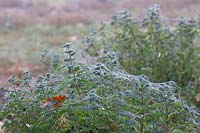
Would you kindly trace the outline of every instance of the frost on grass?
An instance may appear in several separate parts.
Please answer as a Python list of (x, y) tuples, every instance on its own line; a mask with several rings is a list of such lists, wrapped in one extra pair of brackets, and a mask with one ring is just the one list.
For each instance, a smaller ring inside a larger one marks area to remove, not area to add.
[[(107, 30), (110, 36), (107, 36), (103, 30), (106, 26), (103, 23), (99, 33), (93, 30), (83, 43), (87, 43), (91, 49), (92, 48), (95, 55), (100, 55), (95, 61), (90, 64), (80, 64), (71, 43), (66, 43), (63, 47), (63, 55), (58, 54), (53, 51), (45, 50), (41, 56), (41, 64), (45, 65), (48, 72), (44, 75), (35, 76), (29, 72), (24, 72), (22, 78), (17, 77), (14, 75), (9, 78), (10, 88), (5, 91), (5, 103), (0, 114), (4, 121), (4, 129), (13, 132), (35, 132), (39, 131), (50, 132), (137, 132), (141, 133), (146, 132), (199, 132), (200, 115), (196, 108), (188, 103), (182, 96), (180, 92), (181, 88), (173, 81), (161, 82), (152, 82), (150, 77), (143, 75), (133, 75), (125, 71), (118, 61), (118, 57), (123, 62), (131, 62), (126, 66), (131, 70), (140, 63), (143, 58), (135, 58), (134, 54), (144, 50), (150, 50), (146, 60), (164, 57), (162, 51), (157, 53), (153, 52), (154, 48), (154, 43), (150, 42), (152, 35), (155, 39), (160, 32), (167, 38), (165, 42), (177, 42), (174, 46), (178, 45), (180, 40), (176, 40), (179, 36), (182, 29), (191, 31), (190, 26), (185, 28), (185, 23), (181, 21), (178, 28), (175, 32), (178, 35), (170, 39), (173, 35), (169, 29), (160, 25), (159, 21), (159, 5), (154, 5), (148, 11), (147, 18), (142, 21), (132, 20), (131, 14), (126, 11), (121, 11), (119, 16), (113, 16), (111, 25), (123, 27), (115, 37), (111, 30)], [(109, 48), (115, 44), (128, 44), (134, 41), (135, 45), (131, 51), (120, 52), (118, 51), (126, 47), (119, 47)], [(141, 22), (143, 27), (150, 25), (150, 32), (144, 33), (138, 31), (136, 25)], [(171, 50), (171, 46), (163, 50), (167, 50), (167, 58), (162, 59), (170, 59), (177, 51), (177, 47), (172, 47), (176, 51)], [(126, 33), (133, 33), (129, 30), (131, 26), (136, 26), (134, 33), (137, 40), (128, 40), (133, 37)], [(98, 47), (93, 44), (105, 45), (104, 50)], [(163, 46), (159, 39), (153, 41), (158, 41), (159, 46)], [(109, 52), (118, 48), (117, 52)], [(161, 64), (157, 61), (155, 67)], [(191, 26), (193, 26), (193, 21), (190, 21)], [(147, 41), (144, 36), (147, 34)], [(105, 54), (98, 54), (99, 51)], [(146, 64), (148, 67), (152, 64)], [(134, 56), (134, 60), (130, 58)]]
[[(161, 83), (155, 83), (150, 81), (149, 77), (142, 75), (132, 75), (126, 72), (120, 65), (114, 52), (107, 52), (96, 60), (98, 61), (92, 63), (96, 65), (88, 64), (79, 64), (77, 61), (74, 50), (71, 48), (71, 44), (67, 43), (64, 47), (64, 56), (63, 63), (55, 66), (55, 60), (53, 56), (49, 55), (51, 58), (46, 58), (43, 54), (42, 58), (49, 63), (45, 63), (53, 65), (48, 67), (50, 72), (32, 79), (30, 72), (24, 72), (21, 79), (13, 75), (8, 79), (12, 87), (6, 92), (5, 99), (5, 105), (3, 109), (5, 128), (7, 130), (14, 131), (16, 127), (21, 131), (25, 130), (34, 131), (41, 128), (46, 131), (52, 131), (57, 130), (62, 132), (67, 131), (112, 131), (117, 130), (121, 132), (156, 131), (164, 132), (167, 131), (197, 131), (199, 114), (194, 107), (189, 105), (178, 93), (179, 87), (172, 81)], [(58, 124), (61, 117), (70, 122), (63, 124), (66, 126), (62, 127)], [(65, 97), (66, 99), (62, 101), (54, 100), (57, 97)], [(18, 124), (23, 122), (25, 124), (18, 127)], [(40, 125), (36, 124), (39, 120)]]

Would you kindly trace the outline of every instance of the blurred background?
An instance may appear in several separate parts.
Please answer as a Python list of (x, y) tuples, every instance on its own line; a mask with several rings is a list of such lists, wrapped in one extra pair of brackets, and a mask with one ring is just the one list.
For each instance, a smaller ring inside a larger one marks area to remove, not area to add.
[(40, 72), (39, 67), (39, 62), (40, 54), (44, 48), (50, 48), (57, 49), (62, 47), (65, 42), (73, 42), (76, 46), (77, 49), (82, 46), (77, 45), (83, 36), (87, 34), (90, 27), (94, 27), (102, 21), (108, 20), (112, 15), (117, 13), (120, 9), (126, 9), (132, 11), (135, 18), (143, 18), (148, 7), (153, 4), (159, 4), (161, 8), (161, 15), (166, 17), (169, 19), (177, 19), (181, 16), (190, 17), (197, 17), (200, 13), (200, 0), (0, 0), (0, 86), (7, 85), (7, 79), (12, 73), (19, 74), (27, 69), (36, 73)]

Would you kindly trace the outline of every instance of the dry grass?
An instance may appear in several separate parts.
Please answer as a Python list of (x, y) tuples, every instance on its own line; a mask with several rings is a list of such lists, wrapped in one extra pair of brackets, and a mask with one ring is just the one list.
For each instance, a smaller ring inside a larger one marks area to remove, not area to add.
[(144, 10), (148, 8), (151, 4), (157, 3), (161, 5), (162, 10), (162, 14), (169, 17), (175, 17), (184, 15), (185, 16), (194, 16), (198, 14), (200, 10), (200, 3), (196, 0), (183, 0), (179, 1), (171, 0), (166, 1), (164, 0), (131, 0), (115, 1), (107, 0), (106, 2), (102, 2), (99, 0), (85, 0), (63, 1), (63, 0), (58, 3), (54, 3), (49, 0), (45, 0), (41, 1), (37, 0), (35, 1), (31, 0), (27, 2), (26, 0), (0, 0), (0, 7), (1, 11), (0, 16), (0, 23), (3, 25), (8, 25), (10, 22), (10, 26), (17, 27), (31, 25), (40, 23), (43, 24), (64, 25), (69, 24), (83, 23), (85, 24), (89, 23), (93, 23), (97, 21), (105, 19), (117, 10), (125, 8), (133, 11), (136, 16), (140, 16), (144, 15)]

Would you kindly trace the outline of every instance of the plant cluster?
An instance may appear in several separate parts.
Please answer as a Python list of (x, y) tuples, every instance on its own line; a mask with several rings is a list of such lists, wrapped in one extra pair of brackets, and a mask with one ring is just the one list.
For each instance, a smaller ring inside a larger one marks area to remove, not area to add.
[[(197, 91), (190, 86), (199, 87), (199, 51), (197, 43), (199, 32), (199, 24), (192, 20), (188, 22), (180, 21), (178, 26), (172, 30), (162, 27), (159, 16), (159, 6), (153, 6), (148, 13), (148, 17), (141, 21), (132, 19), (131, 14), (125, 11), (121, 12), (119, 16), (114, 16), (111, 24), (103, 24), (99, 31), (91, 30), (90, 34), (84, 41), (88, 46), (85, 51), (94, 55), (100, 55), (94, 63), (90, 64), (82, 64), (77, 61), (76, 53), (73, 49), (70, 43), (66, 43), (63, 48), (65, 54), (61, 55), (49, 50), (44, 50), (41, 56), (41, 64), (45, 65), (48, 73), (35, 76), (29, 72), (24, 72), (21, 77), (13, 75), (8, 79), (10, 87), (3, 90), (5, 103), (0, 110), (0, 118), (4, 123), (3, 127), (6, 132), (26, 132), (84, 132), (100, 132), (155, 133), (193, 133), (200, 132), (200, 114), (195, 106), (190, 105), (182, 96), (183, 95), (187, 97), (186, 92)], [(102, 48), (106, 49), (103, 54), (99, 54)], [(187, 85), (190, 90), (185, 90)], [(182, 90), (179, 85), (184, 87)]]
[(126, 132), (130, 133), (134, 132), (139, 133), (146, 133), (165, 132), (169, 133), (174, 132), (200, 132), (198, 119), (200, 115), (193, 106), (189, 106), (176, 91), (177, 85), (172, 81), (161, 83), (154, 83), (149, 81), (148, 77), (141, 75), (136, 76), (126, 73), (121, 67), (114, 52), (108, 52), (103, 56), (98, 58), (94, 65), (85, 65), (77, 63), (76, 54), (68, 42), (64, 47), (64, 58), (63, 62), (57, 54), (50, 55), (47, 49), (42, 55), (43, 63), (48, 62), (50, 74), (41, 75), (36, 78), (29, 72), (24, 72), (21, 78), (12, 75), (9, 79), (11, 87), (3, 92), (5, 92), (5, 103), (0, 114), (4, 121), (3, 130), (13, 132), (97, 132)]
[(182, 16), (176, 25), (170, 24), (172, 25), (167, 26), (167, 22), (162, 20), (159, 14), (160, 9), (158, 5), (154, 5), (150, 7), (145, 18), (141, 20), (134, 19), (132, 14), (127, 11), (122, 11), (117, 15), (112, 17), (111, 21), (102, 24), (102, 26), (97, 30), (91, 30), (90, 34), (86, 36), (83, 42), (87, 47), (85, 51), (91, 55), (96, 56), (100, 54), (100, 49), (104, 49), (104, 51), (115, 51), (119, 59), (119, 61), (128, 73), (135, 74), (135, 75), (142, 74), (149, 76), (154, 82), (159, 82), (174, 81), (183, 88), (180, 90), (182, 95), (194, 103), (195, 101), (194, 97), (200, 90), (200, 54), (199, 40), (200, 34), (200, 21), (193, 18), (188, 20), (183, 17)]

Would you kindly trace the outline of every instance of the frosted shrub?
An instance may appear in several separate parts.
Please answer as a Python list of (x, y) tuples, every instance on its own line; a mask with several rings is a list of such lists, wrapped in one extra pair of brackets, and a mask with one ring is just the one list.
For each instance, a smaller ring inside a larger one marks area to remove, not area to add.
[[(171, 132), (195, 132), (199, 131), (199, 118), (200, 116), (195, 107), (189, 105), (176, 91), (178, 87), (175, 82), (171, 81), (162, 83), (157, 83), (151, 82), (147, 76), (141, 75), (131, 75), (124, 71), (118, 62), (115, 52), (108, 52), (103, 56), (98, 58), (97, 62), (94, 62), (95, 65), (87, 64), (81, 64), (77, 63), (76, 54), (68, 42), (64, 47), (64, 59), (59, 61), (59, 64), (54, 58), (50, 58), (43, 56), (44, 62), (49, 61), (48, 65), (52, 65), (49, 69), (50, 72), (43, 75), (40, 75), (36, 78), (31, 76), (31, 72), (25, 72), (22, 78), (19, 78), (13, 75), (9, 80), (10, 84), (10, 88), (4, 90), (5, 96), (5, 104), (0, 113), (4, 123), (4, 131), (15, 132), (98, 132), (134, 132), (138, 133)], [(57, 58), (59, 54), (55, 54), (53, 53)]]
[(160, 9), (158, 5), (152, 5), (147, 12), (146, 17), (140, 20), (134, 19), (132, 13), (124, 10), (120, 12), (116, 15), (112, 17), (110, 21), (102, 23), (99, 29), (95, 30), (96, 29), (91, 30), (88, 36), (86, 36), (83, 42), (86, 46), (85, 52), (92, 56), (97, 56), (101, 54), (99, 51), (103, 51), (101, 49), (105, 51), (115, 51), (120, 62), (124, 69), (130, 73), (138, 75), (143, 74), (149, 76), (152, 80), (156, 82), (161, 82), (174, 81), (183, 88), (179, 90), (184, 97), (188, 99), (194, 103), (195, 101), (194, 96), (195, 98), (196, 93), (200, 91), (200, 70), (199, 72), (200, 64), (200, 49), (199, 45), (200, 31), (200, 21), (196, 18), (187, 19), (183, 17), (176, 21), (176, 23), (172, 25), (168, 24), (167, 20), (163, 21), (162, 17), (160, 17), (159, 11)]

